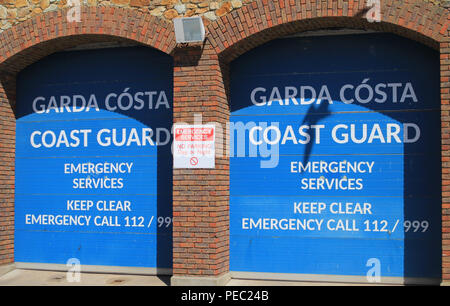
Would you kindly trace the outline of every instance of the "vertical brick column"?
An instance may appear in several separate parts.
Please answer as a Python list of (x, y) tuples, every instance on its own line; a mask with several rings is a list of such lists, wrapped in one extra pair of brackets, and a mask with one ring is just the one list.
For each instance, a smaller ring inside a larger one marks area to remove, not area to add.
[(450, 284), (450, 79), (450, 38), (446, 36), (440, 45), (440, 71), (441, 75), (440, 79), (441, 83), (441, 121), (442, 131), (441, 137), (442, 159), (442, 282), (445, 283)]
[(218, 56), (207, 39), (205, 43), (187, 47), (178, 47), (174, 52), (174, 124), (179, 123), (194, 124), (194, 115), (202, 117), (202, 124), (216, 122), (216, 152), (215, 169), (174, 169), (173, 174), (173, 276), (171, 281), (173, 285), (221, 285), (226, 283), (229, 279), (228, 273), (229, 269), (229, 158), (223, 154), (221, 150), (224, 138), (220, 131), (225, 131), (229, 118), (229, 111), (223, 75)]
[(14, 188), (15, 146), (15, 118), (2, 84), (0, 81), (0, 169), (0, 265), (12, 263), (14, 260)]

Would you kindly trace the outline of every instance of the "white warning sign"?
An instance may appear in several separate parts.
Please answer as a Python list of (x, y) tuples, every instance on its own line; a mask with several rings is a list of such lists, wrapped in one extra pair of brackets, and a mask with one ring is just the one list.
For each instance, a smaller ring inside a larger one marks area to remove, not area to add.
[(174, 159), (173, 168), (215, 168), (215, 125), (177, 125), (174, 129), (174, 142), (173, 153)]

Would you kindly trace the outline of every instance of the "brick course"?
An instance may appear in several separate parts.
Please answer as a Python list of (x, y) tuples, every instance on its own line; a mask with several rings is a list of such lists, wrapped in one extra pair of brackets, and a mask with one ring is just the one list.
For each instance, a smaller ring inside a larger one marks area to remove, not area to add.
[[(302, 31), (341, 27), (391, 32), (420, 42), (440, 51), (441, 63), (442, 177), (443, 262), (442, 275), (444, 281), (450, 281), (450, 139), (448, 135), (450, 128), (450, 67), (449, 12), (447, 7), (420, 0), (398, 1), (381, 1), (381, 22), (370, 23), (364, 18), (366, 2), (350, 0), (305, 1), (283, 0), (277, 1), (255, 0), (241, 7), (234, 8), (216, 20), (207, 23), (207, 38), (203, 44), (193, 44), (188, 47), (176, 45), (171, 22), (163, 18), (159, 18), (144, 10), (114, 6), (86, 6), (82, 8), (82, 23), (69, 23), (65, 17), (68, 9), (64, 7), (36, 15), (18, 23), (0, 33), (0, 164), (0, 264), (13, 262), (14, 230), (14, 154), (15, 120), (13, 111), (15, 102), (15, 75), (26, 66), (53, 52), (89, 42), (99, 42), (113, 39), (121, 41), (134, 41), (153, 47), (174, 57), (174, 123), (193, 123), (193, 113), (202, 113), (202, 123), (215, 122), (225, 126), (229, 119), (228, 94), (228, 63), (247, 51), (272, 39)], [(216, 169), (204, 170), (188, 170), (174, 169), (173, 177), (173, 275), (218, 276), (229, 271), (229, 159), (221, 155), (216, 158)], [(217, 140), (220, 147), (226, 136)]]
[(15, 118), (5, 92), (1, 85), (0, 86), (0, 168), (0, 265), (12, 262), (14, 250), (14, 180), (15, 128)]
[(447, 36), (440, 42), (441, 86), (441, 124), (442, 164), (442, 277), (443, 281), (450, 281), (450, 191), (450, 133), (449, 135), (450, 119), (449, 111), (450, 109), (450, 84), (449, 80), (450, 74), (450, 39), (447, 31)]

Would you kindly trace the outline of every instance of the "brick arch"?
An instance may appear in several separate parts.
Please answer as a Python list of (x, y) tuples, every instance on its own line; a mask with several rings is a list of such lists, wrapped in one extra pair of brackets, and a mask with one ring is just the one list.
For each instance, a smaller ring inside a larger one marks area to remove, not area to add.
[(212, 46), (225, 62), (230, 61), (253, 48), (275, 38), (304, 31), (341, 27), (389, 32), (421, 42), (435, 49), (439, 49), (439, 44), (444, 38), (447, 33), (449, 25), (448, 9), (423, 0), (408, 0), (404, 1), (388, 0), (381, 0), (381, 21), (371, 23), (365, 18), (368, 8), (365, 7), (366, 0), (317, 0), (303, 1), (282, 0), (278, 1), (256, 0), (247, 5), (235, 10), (212, 23), (207, 26)]
[(81, 22), (68, 22), (67, 17), (70, 8), (65, 8), (36, 15), (29, 19), (17, 24), (0, 34), (0, 81), (11, 105), (15, 103), (15, 82), (16, 74), (27, 66), (52, 53), (73, 47), (81, 44), (111, 41), (130, 41), (152, 47), (170, 55), (176, 45), (171, 22), (134, 9), (115, 7), (99, 7), (81, 6)]
[[(175, 45), (172, 24), (168, 21), (134, 9), (117, 7), (81, 6), (81, 22), (69, 22), (66, 17), (71, 8), (63, 8), (59, 10), (38, 14), (29, 19), (19, 23), (6, 30), (0, 34), (0, 64), (17, 55), (21, 52), (42, 43), (48, 43), (55, 39), (67, 38), (61, 49), (70, 44), (69, 40), (74, 37), (78, 37), (86, 35), (99, 36), (112, 36), (135, 41), (158, 49), (166, 53), (170, 54)], [(73, 45), (77, 44), (76, 40)]]

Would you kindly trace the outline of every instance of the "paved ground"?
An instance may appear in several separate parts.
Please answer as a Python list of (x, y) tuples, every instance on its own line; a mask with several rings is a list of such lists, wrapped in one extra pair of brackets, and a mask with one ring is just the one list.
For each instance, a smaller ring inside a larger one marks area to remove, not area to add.
[(342, 283), (337, 283), (315, 282), (311, 282), (289, 281), (281, 281), (259, 280), (234, 279), (232, 279), (226, 286), (370, 286), (374, 284), (364, 284)]
[(80, 282), (68, 282), (66, 278), (66, 273), (64, 272), (29, 270), (16, 269), (0, 276), (0, 286), (14, 286), (18, 285), (27, 286), (56, 286), (60, 285), (65, 286), (69, 285), (94, 286), (105, 286), (110, 285), (114, 286), (118, 285), (133, 286), (166, 286), (169, 281), (169, 277), (144, 276), (140, 275), (103, 274), (91, 273), (81, 273)]
[[(67, 282), (65, 271), (63, 272), (15, 269), (0, 276), (0, 286), (14, 286), (18, 285), (25, 286), (68, 286), (66, 285), (83, 286), (164, 286), (168, 285), (170, 281), (170, 277), (166, 276), (159, 277), (155, 276), (131, 275), (113, 274), (85, 273), (81, 274), (80, 282)], [(355, 284), (335, 283), (321, 283), (303, 282), (281, 281), (244, 280), (241, 279), (233, 279), (226, 285), (231, 286), (303, 286), (307, 285), (324, 286), (329, 285), (346, 286)]]

